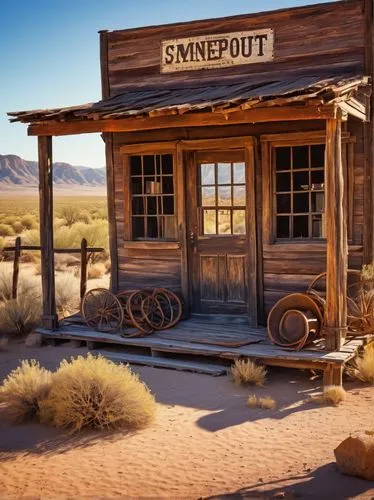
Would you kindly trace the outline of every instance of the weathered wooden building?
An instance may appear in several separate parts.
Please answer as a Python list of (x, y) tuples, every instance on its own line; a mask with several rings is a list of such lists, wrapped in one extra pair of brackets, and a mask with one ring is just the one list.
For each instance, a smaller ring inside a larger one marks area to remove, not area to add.
[(371, 87), (373, 71), (373, 9), (371, 0), (351, 0), (231, 17), (115, 31), (100, 31), (102, 100), (96, 103), (66, 108), (10, 113), (13, 120), (29, 123), (28, 134), (38, 136), (41, 189), (41, 232), (43, 249), (44, 325), (57, 326), (54, 298), (51, 167), (52, 161), (52, 136), (97, 132), (102, 132), (106, 150), (112, 274), (111, 283), (113, 290), (161, 286), (173, 289), (182, 295), (187, 318), (190, 314), (247, 316), (250, 326), (262, 325), (270, 308), (281, 296), (294, 291), (304, 291), (314, 275), (327, 270), (326, 336), (331, 349), (341, 347), (346, 331), (346, 266), (357, 268), (373, 259), (373, 123)]

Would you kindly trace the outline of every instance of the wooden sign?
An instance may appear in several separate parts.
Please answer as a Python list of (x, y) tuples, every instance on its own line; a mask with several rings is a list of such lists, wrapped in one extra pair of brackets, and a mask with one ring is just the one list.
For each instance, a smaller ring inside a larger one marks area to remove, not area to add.
[(219, 68), (246, 64), (261, 63), (273, 60), (273, 56), (274, 34), (272, 29), (260, 29), (262, 30), (237, 32), (196, 37), (167, 40), (162, 41), (161, 46), (161, 73)]

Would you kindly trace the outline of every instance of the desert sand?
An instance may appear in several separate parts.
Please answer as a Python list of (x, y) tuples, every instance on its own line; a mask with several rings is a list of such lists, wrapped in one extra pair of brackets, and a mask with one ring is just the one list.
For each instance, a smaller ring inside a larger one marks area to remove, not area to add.
[[(310, 380), (310, 372), (281, 369), (270, 370), (265, 388), (239, 387), (226, 376), (217, 377), (143, 367), (134, 367), (154, 393), (159, 404), (157, 418), (149, 428), (135, 433), (85, 433), (72, 437), (54, 429), (36, 424), (12, 425), (2, 419), (0, 423), (0, 498), (77, 499), (160, 497), (195, 499), (202, 497), (225, 498), (310, 498), (322, 499), (374, 498), (374, 483), (342, 475), (335, 468), (333, 450), (349, 433), (374, 429), (374, 388), (347, 381), (348, 398), (340, 407), (321, 407), (307, 401), (310, 395), (319, 391), (321, 379)], [(46, 367), (54, 369), (62, 358), (86, 353), (86, 349), (62, 346), (27, 349), (20, 343), (0, 353), (0, 379), (17, 366), (20, 359), (37, 358)], [(248, 409), (246, 402), (249, 393), (272, 396), (278, 402), (275, 410)]]

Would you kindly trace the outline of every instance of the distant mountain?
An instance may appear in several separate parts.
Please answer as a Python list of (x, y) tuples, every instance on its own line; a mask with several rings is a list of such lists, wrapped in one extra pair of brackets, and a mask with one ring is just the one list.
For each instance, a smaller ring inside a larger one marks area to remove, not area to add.
[[(106, 180), (105, 167), (101, 168), (93, 168), (81, 166), (73, 166), (67, 163), (56, 162), (53, 166), (53, 180), (55, 184), (61, 187), (100, 187), (105, 186)], [(24, 186), (30, 187), (37, 186), (39, 182), (38, 171), (38, 163), (34, 161), (27, 161), (15, 155), (0, 155), (0, 187)]]

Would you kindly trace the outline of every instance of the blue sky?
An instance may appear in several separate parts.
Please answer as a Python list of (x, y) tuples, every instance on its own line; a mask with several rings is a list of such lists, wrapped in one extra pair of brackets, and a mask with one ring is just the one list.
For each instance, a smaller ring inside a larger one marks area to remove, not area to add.
[[(27, 137), (26, 125), (8, 123), (6, 111), (66, 106), (97, 100), (101, 97), (98, 30), (104, 29), (108, 30), (232, 15), (300, 5), (318, 2), (297, 0), (264, 0), (257, 2), (245, 0), (1, 0), (0, 8), (0, 154), (16, 154), (28, 160), (37, 160), (36, 138)], [(98, 134), (54, 138), (54, 161), (64, 161), (76, 165), (99, 167), (105, 164), (103, 142)]]

